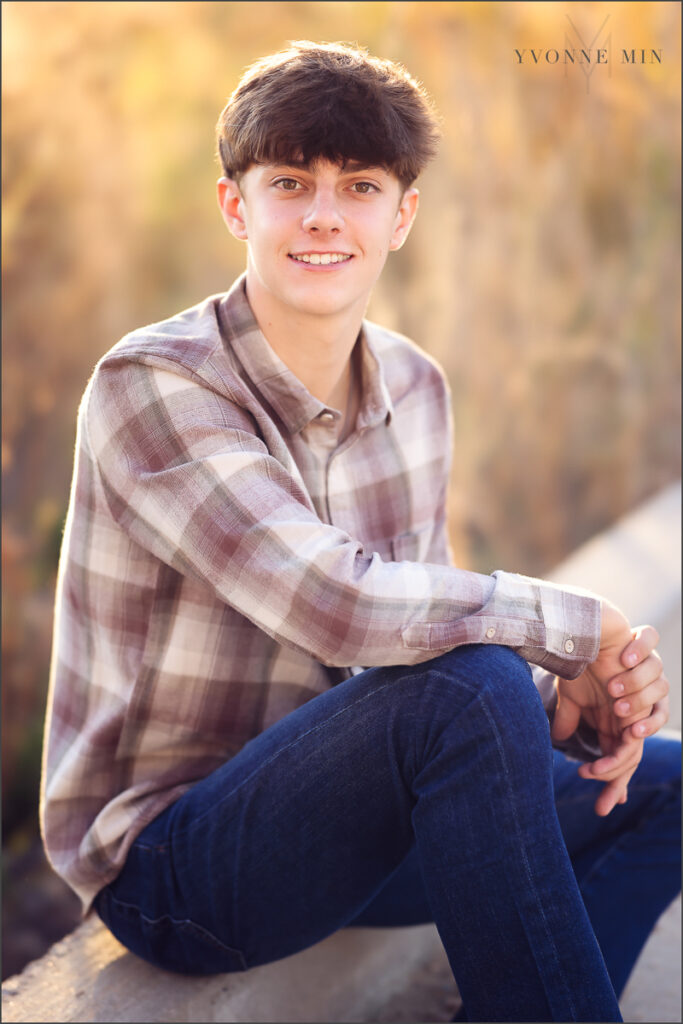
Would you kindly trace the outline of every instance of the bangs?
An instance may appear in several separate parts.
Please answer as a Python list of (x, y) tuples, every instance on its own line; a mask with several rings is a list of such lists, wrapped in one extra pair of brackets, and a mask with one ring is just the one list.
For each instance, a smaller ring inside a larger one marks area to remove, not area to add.
[(354, 162), (366, 167), (380, 166), (394, 175), (407, 188), (435, 153), (438, 139), (437, 121), (421, 88), (398, 66), (344, 50), (306, 46), (296, 56), (259, 63), (234, 92), (218, 122), (218, 144), (221, 161), (227, 177), (238, 178), (252, 163), (269, 164), (309, 165), (320, 159), (343, 165)]
[(319, 158), (342, 165), (353, 161), (365, 166), (381, 166), (395, 174), (400, 179), (416, 177), (418, 160), (413, 152), (410, 138), (400, 119), (392, 111), (366, 98), (344, 96), (335, 91), (314, 105), (288, 101), (258, 121), (253, 132), (252, 160), (257, 163), (270, 164), (280, 163), (309, 165)]

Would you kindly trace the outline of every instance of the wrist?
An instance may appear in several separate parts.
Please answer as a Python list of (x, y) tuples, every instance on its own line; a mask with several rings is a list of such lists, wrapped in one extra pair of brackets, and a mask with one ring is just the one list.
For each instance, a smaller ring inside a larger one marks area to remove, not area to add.
[(600, 649), (620, 645), (622, 649), (631, 639), (631, 630), (628, 620), (622, 611), (606, 598), (600, 598), (601, 622)]

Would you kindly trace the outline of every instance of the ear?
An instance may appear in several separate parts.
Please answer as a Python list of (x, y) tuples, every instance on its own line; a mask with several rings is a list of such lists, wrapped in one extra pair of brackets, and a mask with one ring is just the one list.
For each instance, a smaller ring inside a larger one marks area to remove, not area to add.
[(417, 212), (419, 200), (419, 190), (411, 187), (404, 192), (397, 214), (393, 233), (389, 245), (389, 251), (399, 250), (408, 236)]
[(245, 216), (244, 199), (237, 183), (232, 179), (222, 176), (217, 183), (217, 193), (219, 207), (224, 220), (231, 233), (240, 240), (246, 240), (248, 236)]

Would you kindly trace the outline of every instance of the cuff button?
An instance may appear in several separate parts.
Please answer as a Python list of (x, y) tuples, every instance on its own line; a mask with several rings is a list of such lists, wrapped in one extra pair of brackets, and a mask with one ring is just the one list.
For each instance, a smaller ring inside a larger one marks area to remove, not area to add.
[(573, 654), (575, 647), (574, 641), (570, 638), (565, 641), (564, 649), (567, 654)]
[(490, 627), (486, 630), (486, 634), (485, 634), (488, 639), (492, 639), (495, 636), (496, 630), (494, 627)]

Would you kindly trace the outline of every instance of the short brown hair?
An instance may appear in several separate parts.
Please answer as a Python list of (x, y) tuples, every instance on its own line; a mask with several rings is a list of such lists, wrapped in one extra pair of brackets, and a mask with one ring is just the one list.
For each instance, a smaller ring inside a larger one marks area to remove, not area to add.
[(396, 176), (406, 189), (435, 154), (439, 136), (438, 119), (423, 87), (398, 63), (370, 56), (366, 50), (346, 43), (321, 43), (298, 41), (288, 49), (258, 60), (247, 69), (221, 114), (217, 126), (218, 153), (225, 176), (237, 180), (251, 164), (300, 163), (307, 165), (321, 158), (342, 165), (351, 160), (366, 166), (381, 166)]

